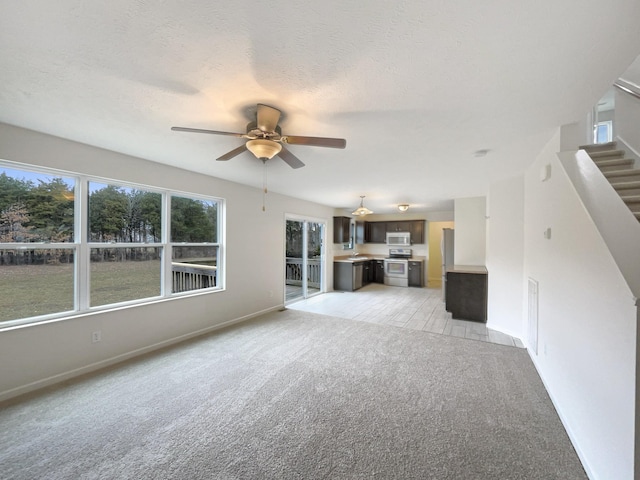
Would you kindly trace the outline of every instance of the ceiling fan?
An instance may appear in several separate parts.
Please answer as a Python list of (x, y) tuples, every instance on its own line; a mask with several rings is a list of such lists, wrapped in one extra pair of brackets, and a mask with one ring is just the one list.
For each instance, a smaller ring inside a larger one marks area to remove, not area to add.
[(265, 161), (277, 155), (291, 167), (296, 168), (304, 167), (304, 163), (289, 151), (284, 145), (300, 145), (339, 148), (346, 148), (346, 139), (318, 137), (282, 135), (281, 129), (278, 123), (281, 115), (281, 111), (273, 107), (263, 104), (257, 104), (256, 122), (250, 122), (247, 126), (246, 133), (237, 133), (173, 126), (170, 130), (198, 133), (233, 136), (248, 139), (243, 145), (217, 158), (218, 161), (227, 161), (249, 149), (257, 158)]

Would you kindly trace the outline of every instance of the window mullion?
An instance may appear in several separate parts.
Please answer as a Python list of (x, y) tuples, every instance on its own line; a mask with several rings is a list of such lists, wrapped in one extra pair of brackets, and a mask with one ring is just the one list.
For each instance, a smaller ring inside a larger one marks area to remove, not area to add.
[(171, 238), (171, 195), (166, 192), (163, 195), (163, 207), (161, 212), (163, 229), (162, 230), (163, 259), (162, 264), (162, 281), (161, 295), (168, 298), (172, 293), (172, 250), (170, 242)]
[(76, 182), (77, 190), (75, 206), (75, 235), (78, 251), (78, 259), (76, 263), (76, 284), (75, 288), (76, 302), (76, 309), (82, 311), (88, 310), (90, 302), (89, 291), (90, 274), (89, 273), (89, 254), (90, 252), (88, 244), (88, 218), (89, 213), (88, 202), (88, 179), (83, 176)]

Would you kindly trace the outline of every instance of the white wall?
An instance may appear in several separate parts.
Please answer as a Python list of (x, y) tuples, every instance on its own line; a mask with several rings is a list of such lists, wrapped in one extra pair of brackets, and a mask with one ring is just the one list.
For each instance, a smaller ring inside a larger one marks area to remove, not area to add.
[(454, 257), (456, 265), (477, 265), (484, 266), (486, 262), (486, 197), (473, 197), (465, 198), (455, 199), (455, 212), (454, 216), (455, 228), (455, 236)]
[[(559, 134), (548, 144), (525, 174), (524, 230), (525, 236), (524, 261), (524, 279), (531, 277), (539, 282), (539, 307), (538, 354), (529, 352), (591, 479), (633, 479), (635, 384), (636, 310), (631, 292), (560, 164), (557, 153), (560, 146)], [(551, 165), (551, 178), (543, 183), (540, 179), (540, 170), (546, 163)], [(546, 239), (542, 234), (547, 227), (551, 227), (551, 239)]]
[[(633, 152), (633, 157), (636, 158), (636, 168), (640, 168), (637, 158), (640, 158), (640, 135), (638, 135), (638, 125), (640, 122), (640, 100), (629, 93), (623, 92), (616, 88), (615, 91), (615, 126), (614, 134), (622, 140)], [(640, 93), (640, 55), (635, 60), (620, 77), (621, 83), (626, 87), (637, 93)]]
[(428, 243), (429, 259), (427, 271), (427, 286), (434, 288), (441, 288), (443, 282), (442, 278), (443, 274), (442, 269), (443, 262), (441, 249), (442, 245), (443, 229), (448, 228), (452, 229), (456, 227), (453, 221), (431, 221), (427, 223), (428, 231)]
[[(286, 213), (326, 219), (328, 242), (333, 236), (332, 208), (270, 193), (267, 200), (267, 212), (262, 212), (262, 194), (260, 190), (215, 178), (170, 167), (7, 125), (0, 123), (0, 159), (20, 162), (113, 179), (201, 194), (218, 196), (226, 199), (226, 290), (99, 313), (81, 315), (64, 320), (0, 331), (0, 400), (73, 375), (173, 339), (280, 307), (284, 302), (284, 225)], [(95, 330), (102, 330), (102, 342), (92, 344), (90, 333)], [(333, 284), (333, 268), (327, 268), (326, 275), (328, 286)], [(326, 264), (333, 265), (330, 251)]]
[[(640, 136), (638, 133), (638, 125), (640, 122), (640, 100), (628, 93), (615, 89), (615, 127), (614, 134), (622, 140), (625, 146), (631, 150), (633, 159), (640, 157)], [(636, 162), (635, 168), (640, 168)], [(623, 149), (623, 144), (618, 146)], [(640, 93), (640, 87), (636, 90)]]
[(524, 176), (518, 176), (491, 184), (488, 197), (487, 214), (489, 218), (487, 222), (487, 243), (488, 295), (488, 327), (519, 338), (524, 337), (523, 307), (524, 232)]

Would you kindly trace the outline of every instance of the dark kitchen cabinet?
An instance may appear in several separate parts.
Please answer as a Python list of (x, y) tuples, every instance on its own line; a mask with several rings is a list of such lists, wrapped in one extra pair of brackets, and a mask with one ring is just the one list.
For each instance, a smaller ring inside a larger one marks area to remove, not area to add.
[(372, 280), (371, 276), (372, 272), (372, 268), (371, 267), (372, 261), (364, 261), (363, 264), (362, 284), (363, 286), (369, 284)]
[(334, 262), (334, 290), (339, 291), (353, 291), (358, 289), (367, 283), (370, 275), (370, 260), (362, 260), (364, 261), (342, 262)]
[(372, 282), (377, 283), (384, 284), (384, 260), (371, 260), (372, 268)]
[(386, 224), (386, 231), (391, 233), (398, 232), (411, 232), (411, 221), (387, 221)]
[(337, 243), (341, 244), (350, 243), (350, 229), (351, 219), (348, 217), (333, 217), (334, 239), (333, 243)]
[(370, 222), (365, 222), (365, 229), (364, 242), (369, 243), (386, 243), (386, 232), (411, 232), (411, 244), (425, 244), (425, 220), (409, 220), (407, 221), (392, 221)]
[(368, 230), (368, 243), (386, 243), (387, 222), (367, 222), (366, 226)]
[(456, 266), (446, 271), (446, 281), (445, 285), (446, 291), (446, 310), (452, 314), (452, 318), (457, 319), (474, 321), (486, 323), (487, 318), (488, 275), (485, 267), (466, 267)]
[(425, 220), (416, 220), (410, 222), (411, 244), (425, 244)]
[(346, 262), (334, 262), (334, 290), (343, 291), (352, 291), (355, 289), (354, 280), (354, 267), (352, 263)]
[(424, 285), (423, 280), (423, 262), (419, 261), (414, 261), (410, 260), (408, 263), (408, 287), (421, 287)]

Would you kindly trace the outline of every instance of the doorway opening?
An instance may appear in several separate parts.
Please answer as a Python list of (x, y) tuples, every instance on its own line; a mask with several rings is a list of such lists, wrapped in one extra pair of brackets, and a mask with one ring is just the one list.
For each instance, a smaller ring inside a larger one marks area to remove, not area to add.
[(303, 218), (286, 217), (285, 285), (285, 304), (304, 299), (317, 294), (324, 292), (324, 264), (325, 254), (324, 250), (326, 225), (324, 221)]
[(430, 222), (428, 224), (428, 253), (427, 286), (431, 288), (439, 288), (443, 286), (444, 266), (444, 260), (442, 256), (442, 246), (443, 230), (446, 228), (454, 228), (454, 222), (450, 221)]

